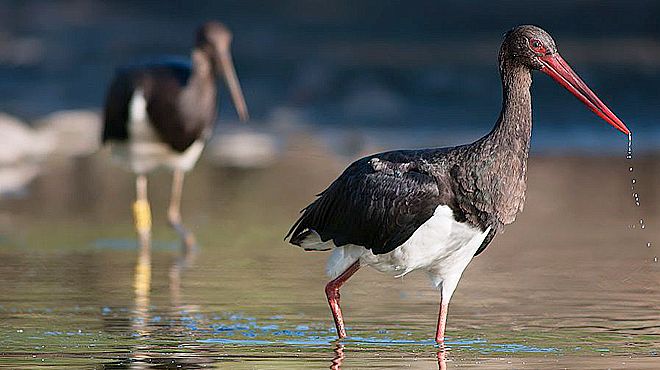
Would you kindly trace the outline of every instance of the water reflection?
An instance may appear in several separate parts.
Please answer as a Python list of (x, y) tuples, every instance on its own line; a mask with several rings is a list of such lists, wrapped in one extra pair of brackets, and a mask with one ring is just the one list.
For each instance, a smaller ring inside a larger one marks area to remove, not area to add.
[[(198, 310), (198, 306), (182, 304), (182, 275), (185, 270), (192, 266), (195, 260), (196, 252), (188, 248), (183, 248), (179, 255), (174, 261), (168, 271), (170, 300), (172, 309), (171, 314), (164, 318), (155, 313), (151, 301), (152, 279), (152, 250), (150, 241), (142, 240), (139, 247), (136, 261), (133, 285), (134, 297), (134, 307), (130, 319), (133, 336), (137, 338), (137, 343), (131, 348), (130, 355), (127, 359), (129, 369), (143, 369), (150, 368), (159, 364), (168, 365), (177, 364), (178, 368), (192, 366), (203, 363), (204, 359), (195, 354), (188, 356), (184, 353), (180, 353), (175, 356), (163, 355), (152, 342), (159, 334), (161, 320), (172, 320), (178, 318), (190, 317)], [(164, 325), (169, 330), (177, 331), (177, 328), (171, 328), (169, 323)]]
[(446, 370), (446, 359), (447, 351), (444, 347), (440, 347), (436, 354), (438, 365), (438, 369), (441, 370)]
[(146, 361), (150, 356), (148, 350), (148, 346), (145, 346), (142, 341), (149, 338), (151, 333), (150, 322), (150, 311), (151, 271), (151, 246), (149, 242), (141, 240), (135, 271), (134, 283), (135, 305), (133, 313), (134, 317), (131, 320), (133, 331), (138, 335), (138, 345), (133, 350), (130, 365), (130, 369), (142, 369), (146, 368)]
[(181, 254), (172, 265), (169, 271), (169, 284), (170, 296), (172, 307), (180, 313), (184, 312), (195, 312), (199, 310), (198, 305), (183, 305), (181, 299), (181, 277), (182, 273), (194, 264), (197, 254), (196, 248), (190, 248), (184, 247)]
[[(345, 359), (346, 359), (345, 350), (344, 344), (337, 342), (333, 348), (333, 357), (330, 364), (329, 369), (334, 370), (341, 370)], [(435, 358), (437, 359), (438, 370), (446, 370), (447, 368), (446, 360), (448, 352), (448, 349), (444, 346), (440, 346), (435, 354)], [(408, 361), (413, 360), (409, 358)]]
[(136, 320), (132, 321), (138, 324), (133, 328), (142, 336), (148, 334), (146, 330), (150, 299), (151, 279), (151, 251), (150, 244), (142, 244), (139, 250), (135, 271), (134, 289), (135, 297), (135, 308)]
[[(328, 182), (327, 157), (310, 150), (263, 171), (228, 172), (202, 165), (190, 179), (191, 222), (202, 244), (198, 255), (179, 252), (177, 234), (158, 221), (150, 249), (142, 249), (136, 241), (125, 207), (134, 197), (130, 177), (99, 158), (76, 166), (60, 166), (48, 171), (30, 190), (30, 198), (2, 200), (12, 222), (0, 220), (5, 237), (0, 237), (0, 298), (0, 334), (4, 339), (0, 367), (33, 368), (43, 358), (52, 365), (116, 368), (199, 367), (209, 363), (219, 367), (300, 368), (440, 368), (466, 365), (465, 360), (535, 362), (534, 368), (558, 368), (557, 360), (571, 363), (601, 361), (595, 368), (615, 367), (622, 356), (635, 368), (654, 368), (658, 351), (658, 283), (659, 264), (648, 264), (658, 248), (627, 229), (622, 220), (637, 220), (638, 211), (647, 225), (658, 224), (658, 187), (654, 177), (639, 182), (647, 207), (632, 207), (629, 197), (630, 178), (620, 175), (624, 160), (535, 158), (530, 175), (529, 210), (484, 256), (474, 260), (459, 290), (452, 323), (454, 337), (447, 343), (452, 353), (438, 352), (428, 330), (437, 314), (436, 295), (423, 277), (410, 276), (404, 284), (384, 282), (380, 274), (364, 271), (361, 283), (348, 287), (354, 336), (338, 347), (321, 291), (325, 256), (304, 254), (278, 243), (303, 197)], [(657, 158), (641, 159), (635, 170), (640, 173), (657, 173)], [(169, 186), (152, 188), (153, 199), (168, 199)], [(311, 168), (305, 181), (290, 181), (301, 167)], [(70, 206), (79, 195), (96, 195), (97, 200)], [(154, 179), (163, 183), (170, 178), (161, 172)], [(66, 179), (91, 179), (77, 184)], [(607, 185), (594, 179), (611, 178)]]
[(341, 367), (343, 363), (345, 357), (343, 344), (339, 343), (338, 342), (334, 348), (334, 356), (331, 362), (330, 369), (333, 370), (341, 370)]

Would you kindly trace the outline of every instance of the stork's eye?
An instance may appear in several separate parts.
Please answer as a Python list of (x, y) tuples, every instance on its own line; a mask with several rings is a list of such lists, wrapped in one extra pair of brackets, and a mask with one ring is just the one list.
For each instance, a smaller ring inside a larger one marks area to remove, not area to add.
[(537, 39), (530, 39), (529, 42), (531, 49), (536, 52), (539, 53), (545, 54), (546, 53), (546, 49), (542, 42)]

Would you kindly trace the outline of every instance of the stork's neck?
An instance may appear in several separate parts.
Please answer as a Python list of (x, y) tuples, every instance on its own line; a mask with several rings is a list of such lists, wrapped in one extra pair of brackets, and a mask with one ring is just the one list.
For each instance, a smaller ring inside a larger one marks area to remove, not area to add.
[(531, 96), (530, 89), (532, 81), (531, 76), (531, 71), (526, 67), (518, 63), (512, 61), (504, 60), (500, 65), (500, 72), (502, 80), (503, 96), (502, 109), (496, 125), (486, 138), (489, 141), (496, 141), (502, 150), (527, 155), (531, 138), (532, 116)]
[(208, 53), (199, 48), (194, 48), (191, 55), (192, 67), (192, 73), (191, 77), (196, 80), (211, 80), (214, 84), (215, 76), (215, 72), (212, 60)]
[(182, 116), (191, 117), (188, 122), (194, 122), (198, 125), (205, 125), (210, 127), (214, 122), (216, 114), (216, 100), (217, 92), (213, 64), (207, 53), (197, 48), (194, 48), (191, 56), (192, 66), (191, 74), (179, 97), (180, 101), (179, 107)]
[(514, 221), (517, 213), (522, 210), (525, 198), (527, 161), (531, 136), (532, 117), (530, 88), (531, 84), (531, 73), (529, 69), (517, 63), (505, 60), (500, 66), (503, 88), (503, 98), (502, 109), (498, 120), (492, 131), (477, 143), (478, 150), (472, 151), (473, 167), (481, 169), (477, 172), (485, 179), (483, 192), (489, 194), (491, 217), (495, 217), (498, 223), (506, 225)]
[(192, 67), (191, 74), (187, 84), (186, 89), (191, 97), (191, 99), (199, 99), (211, 101), (215, 104), (216, 94), (216, 78), (214, 64), (209, 54), (198, 48), (194, 48), (191, 55)]

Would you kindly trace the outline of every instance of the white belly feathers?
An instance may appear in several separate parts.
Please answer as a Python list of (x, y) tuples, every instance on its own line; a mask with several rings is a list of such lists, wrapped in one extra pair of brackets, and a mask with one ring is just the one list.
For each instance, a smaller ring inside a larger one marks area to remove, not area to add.
[(349, 245), (335, 248), (328, 261), (327, 272), (330, 277), (334, 278), (343, 272), (346, 268), (359, 259), (362, 265), (369, 265), (379, 271), (400, 277), (414, 270), (421, 269), (426, 270), (430, 274), (434, 284), (439, 287), (446, 280), (458, 282), (463, 271), (474, 255), (490, 231), (490, 227), (484, 231), (464, 223), (457, 222), (453, 216), (453, 212), (448, 206), (442, 205), (437, 207), (432, 217), (418, 228), (406, 242), (391, 252), (379, 255), (375, 255), (369, 250), (361, 246)]

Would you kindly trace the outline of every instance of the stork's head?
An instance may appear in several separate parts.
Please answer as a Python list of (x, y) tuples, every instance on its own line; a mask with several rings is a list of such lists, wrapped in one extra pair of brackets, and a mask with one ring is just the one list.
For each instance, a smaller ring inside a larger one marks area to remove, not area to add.
[(529, 25), (523, 25), (514, 28), (506, 33), (500, 51), (499, 59), (501, 64), (504, 60), (515, 62), (524, 65), (531, 69), (540, 70), (543, 65), (540, 57), (547, 55), (551, 55), (557, 53), (557, 49), (553, 38), (545, 31), (537, 26)]
[(246, 121), (249, 117), (246, 104), (243, 95), (235, 70), (232, 59), (230, 49), (232, 38), (232, 34), (227, 27), (218, 22), (211, 21), (204, 24), (198, 29), (196, 40), (196, 48), (200, 50), (209, 57), (217, 74), (223, 76), (231, 95), (235, 107), (241, 120)]
[(547, 32), (537, 26), (529, 25), (523, 25), (514, 28), (506, 33), (500, 50), (499, 61), (502, 69), (508, 63), (514, 63), (528, 68), (532, 70), (540, 70), (551, 77), (575, 96), (601, 118), (626, 135), (630, 135), (630, 132), (623, 122), (609, 109), (570, 67), (559, 54), (554, 40)]

